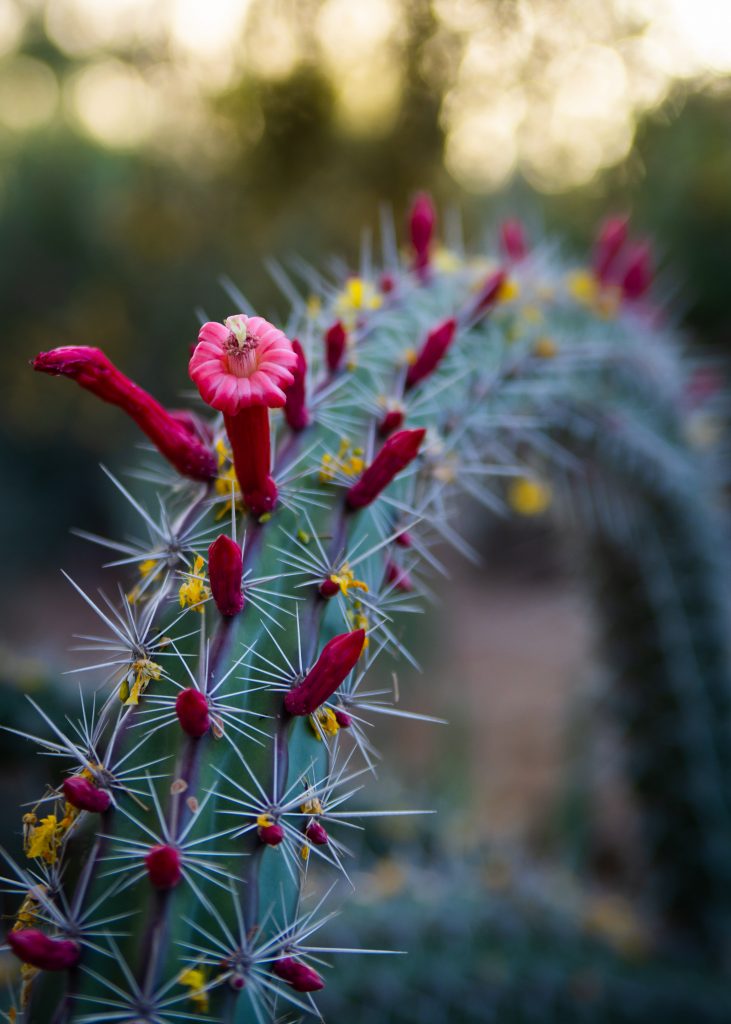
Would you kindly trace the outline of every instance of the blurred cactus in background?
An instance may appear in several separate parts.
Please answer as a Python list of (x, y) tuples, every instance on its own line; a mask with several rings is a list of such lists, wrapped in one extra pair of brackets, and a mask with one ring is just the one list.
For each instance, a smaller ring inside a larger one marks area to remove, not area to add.
[[(402, 622), (430, 598), (443, 544), (471, 553), (459, 524), (463, 498), (476, 499), (489, 514), (535, 515), (549, 509), (607, 554), (609, 663), (617, 668), (617, 713), (631, 735), (643, 723), (630, 768), (647, 825), (653, 913), (667, 941), (723, 957), (730, 894), (728, 666), (713, 456), (690, 444), (713, 393), (699, 403), (694, 376), (653, 293), (649, 246), (631, 241), (622, 217), (603, 225), (590, 266), (573, 266), (552, 243), (533, 241), (515, 219), (502, 225), (498, 250), (470, 256), (454, 224), (441, 243), (430, 198), (421, 194), (411, 209), (408, 246), (400, 253), (392, 221), (383, 216), (379, 261), (366, 235), (357, 272), (336, 260), (326, 274), (302, 262), (270, 268), (291, 309), (279, 328), (259, 315), (231, 281), (223, 282), (233, 311), (220, 322), (204, 321), (188, 367), (203, 403), (194, 411), (167, 410), (124, 375), (97, 348), (66, 347), (39, 354), (34, 369), (70, 379), (131, 415), (157, 451), (127, 486), (109, 474), (111, 484), (139, 516), (145, 539), (87, 538), (110, 549), (125, 575), (114, 596), (89, 597), (69, 576), (70, 584), (99, 617), (99, 630), (82, 638), (83, 669), (101, 680), (92, 694), (80, 687), (78, 711), (63, 718), (35, 703), (39, 728), (29, 739), (61, 763), (46, 792), (23, 818), (23, 848), (4, 878), (18, 905), (6, 942), (23, 966), (10, 1017), (27, 1021), (258, 1021), (318, 1012), (314, 991), (338, 986), (339, 954), (368, 953), (372, 964), (391, 952), (346, 941), (323, 947), (319, 932), (330, 916), (328, 875), (350, 877), (348, 837), (372, 817), (422, 814), (420, 807), (365, 808), (353, 798), (375, 772), (378, 716), (426, 718), (370, 672), (391, 657), (417, 668), (416, 654), (404, 646)], [(403, 961), (390, 957), (371, 977), (398, 977)], [(443, 680), (459, 702), (459, 679)], [(641, 634), (627, 654), (630, 629)]]

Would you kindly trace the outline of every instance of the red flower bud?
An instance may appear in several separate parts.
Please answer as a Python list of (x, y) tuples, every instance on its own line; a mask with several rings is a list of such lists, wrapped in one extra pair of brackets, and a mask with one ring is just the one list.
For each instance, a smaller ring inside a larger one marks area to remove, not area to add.
[(316, 971), (305, 964), (290, 957), (285, 957), (273, 962), (272, 971), (281, 979), (286, 982), (296, 991), (304, 993), (321, 990), (324, 986), (324, 980)]
[(524, 229), (522, 223), (516, 219), (508, 219), (501, 224), (500, 232), (501, 242), (503, 251), (508, 259), (514, 262), (518, 262), (526, 256), (527, 248)]
[(414, 269), (423, 277), (428, 268), (430, 260), (430, 250), (436, 224), (436, 212), (430, 196), (423, 192), (417, 195), (412, 205), (409, 218), (409, 229), (410, 239), (414, 254)]
[(347, 337), (347, 332), (342, 322), (338, 320), (326, 331), (325, 336), (326, 360), (329, 371), (333, 373), (337, 371), (341, 364), (345, 350)]
[(458, 322), (453, 318), (449, 318), (438, 325), (430, 331), (415, 360), (409, 367), (406, 378), (406, 390), (414, 386), (434, 371), (447, 352), (454, 338)]
[(347, 712), (337, 707), (334, 711), (336, 720), (340, 728), (350, 728), (352, 725), (352, 718)]
[(320, 584), (319, 591), (322, 597), (326, 599), (330, 599), (338, 594), (340, 590), (340, 585), (336, 582), (329, 578), (327, 578)]
[(602, 225), (598, 234), (595, 246), (593, 263), (594, 275), (602, 284), (608, 283), (610, 279), (618, 257), (627, 239), (628, 223), (628, 216), (616, 216), (607, 219)]
[(325, 829), (320, 823), (315, 820), (311, 820), (308, 824), (305, 830), (305, 834), (308, 840), (314, 845), (327, 845), (329, 842), (329, 836)]
[(387, 582), (393, 585), (395, 589), (404, 592), (411, 592), (414, 585), (410, 575), (395, 562), (389, 559), (386, 565), (386, 576)]
[(503, 269), (499, 269), (488, 276), (478, 295), (472, 308), (472, 315), (477, 316), (487, 313), (496, 303), (503, 285), (506, 279), (506, 274)]
[(309, 671), (301, 683), (285, 695), (284, 704), (286, 710), (290, 715), (302, 716), (312, 714), (331, 697), (355, 665), (362, 652), (365, 639), (365, 630), (360, 629), (334, 637), (326, 644), (313, 668)]
[(105, 790), (101, 789), (82, 776), (75, 776), (64, 780), (63, 790), (66, 801), (73, 806), (81, 810), (97, 813), (103, 813), (109, 808), (111, 801), (110, 794)]
[(651, 285), (653, 276), (652, 267), (651, 249), (649, 243), (644, 242), (632, 247), (625, 266), (622, 281), (622, 289), (624, 297), (631, 301), (639, 299), (647, 292)]
[(242, 589), (243, 558), (241, 549), (237, 543), (227, 535), (222, 534), (209, 546), (208, 559), (208, 571), (212, 595), (219, 611), (223, 617), (233, 617), (243, 610), (244, 600)]
[(412, 548), (412, 540), (411, 536), (407, 531), (403, 531), (394, 538), (395, 544), (401, 547), (406, 548)]
[(396, 475), (409, 465), (417, 455), (426, 432), (424, 428), (403, 430), (395, 434), (386, 441), (370, 465), (365, 470), (359, 479), (347, 492), (346, 501), (350, 509), (359, 509), (372, 503), (392, 481)]
[(30, 928), (11, 931), (7, 937), (7, 941), (14, 954), (23, 962), (40, 969), (50, 971), (57, 971), (70, 969), (78, 963), (81, 953), (79, 945), (71, 940), (50, 937), (38, 929)]
[(306, 405), (306, 384), (307, 362), (302, 346), (297, 339), (293, 339), (292, 346), (297, 358), (297, 362), (291, 371), (295, 380), (289, 387), (285, 388), (286, 400), (284, 411), (285, 418), (289, 426), (293, 431), (298, 432), (306, 428), (311, 420)]
[(390, 273), (386, 272), (380, 276), (379, 285), (380, 289), (383, 294), (389, 294), (395, 289), (395, 279)]
[(205, 695), (200, 690), (190, 687), (179, 692), (175, 704), (176, 714), (182, 729), (188, 735), (194, 738), (198, 738), (204, 735), (209, 730), (211, 723), (208, 701)]
[(405, 412), (403, 406), (399, 403), (393, 403), (387, 410), (380, 422), (378, 429), (381, 436), (388, 436), (403, 425), (405, 418)]
[(136, 423), (158, 449), (180, 473), (198, 480), (209, 480), (215, 477), (217, 469), (215, 456), (183, 425), (151, 396), (119, 371), (100, 349), (84, 346), (67, 346), (38, 354), (32, 364), (35, 370), (53, 375), (62, 375), (75, 380), (82, 386), (104, 400), (123, 409)]
[(179, 850), (167, 844), (153, 846), (145, 856), (145, 862), (149, 879), (151, 883), (156, 889), (164, 891), (176, 887), (182, 879), (181, 858)]
[(271, 846), (277, 846), (282, 842), (285, 836), (285, 832), (283, 827), (275, 822), (269, 825), (260, 825), (257, 830), (259, 838), (263, 844)]

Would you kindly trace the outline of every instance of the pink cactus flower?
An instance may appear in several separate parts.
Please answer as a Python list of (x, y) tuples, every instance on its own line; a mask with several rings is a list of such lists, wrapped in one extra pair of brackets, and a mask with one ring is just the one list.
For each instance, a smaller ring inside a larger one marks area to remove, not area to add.
[(257, 517), (274, 510), (278, 495), (276, 485), (270, 474), (271, 464), (269, 409), (286, 405), (285, 389), (293, 384), (298, 357), (290, 341), (283, 332), (262, 318), (238, 314), (227, 318), (223, 324), (208, 322), (200, 329), (198, 342), (189, 364), (189, 373), (205, 402), (223, 413), (226, 430), (232, 447), (234, 466), (245, 505)]
[(14, 930), (7, 935), (7, 941), (14, 954), (23, 962), (39, 969), (49, 971), (58, 971), (70, 969), (78, 963), (81, 951), (77, 943), (69, 939), (53, 938), (34, 928)]

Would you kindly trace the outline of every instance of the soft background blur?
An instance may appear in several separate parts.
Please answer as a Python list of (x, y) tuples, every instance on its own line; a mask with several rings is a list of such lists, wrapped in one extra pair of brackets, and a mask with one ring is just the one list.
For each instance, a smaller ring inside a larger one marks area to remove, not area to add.
[[(0, 452), (4, 578), (2, 672), (27, 684), (69, 666), (68, 637), (87, 622), (59, 575), (61, 565), (90, 587), (98, 581), (98, 554), (68, 534), (71, 524), (110, 536), (122, 529), (122, 511), (97, 467), (101, 461), (122, 472), (137, 434), (119, 414), (64, 384), (33, 376), (26, 363), (38, 350), (64, 344), (100, 344), (129, 374), (169, 403), (185, 389), (188, 346), (197, 329), (196, 305), (217, 319), (230, 313), (217, 279), (228, 273), (265, 314), (283, 308), (262, 263), (270, 255), (325, 261), (333, 251), (355, 259), (362, 227), (375, 225), (380, 205), (392, 205), (399, 222), (415, 189), (430, 188), (442, 208), (460, 208), (470, 237), (507, 212), (522, 214), (532, 232), (552, 229), (585, 251), (597, 221), (608, 212), (630, 210), (637, 231), (649, 234), (692, 342), (725, 355), (731, 342), (731, 4), (724, 0), (113, 0), (0, 0), (0, 305), (2, 309)], [(450, 600), (429, 621), (433, 648), (425, 683), (410, 681), (412, 706), (451, 718), (450, 731), (398, 725), (402, 786), (453, 811), (477, 833), (547, 848), (557, 822), (570, 822), (581, 797), (573, 782), (592, 773), (606, 807), (606, 834), (596, 859), (631, 879), (630, 820), (609, 748), (582, 762), (582, 716), (592, 691), (591, 626), (570, 551), (565, 556), (546, 527), (487, 535), (477, 521), (470, 532), (485, 554), (485, 569), (455, 568)]]

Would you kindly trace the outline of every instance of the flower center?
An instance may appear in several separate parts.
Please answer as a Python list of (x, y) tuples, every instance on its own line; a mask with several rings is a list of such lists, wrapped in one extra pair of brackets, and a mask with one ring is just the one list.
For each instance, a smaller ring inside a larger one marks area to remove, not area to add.
[(249, 377), (257, 368), (256, 350), (258, 346), (258, 340), (248, 332), (247, 322), (248, 318), (244, 314), (227, 317), (224, 322), (229, 331), (229, 335), (224, 345), (228, 370), (238, 377)]

